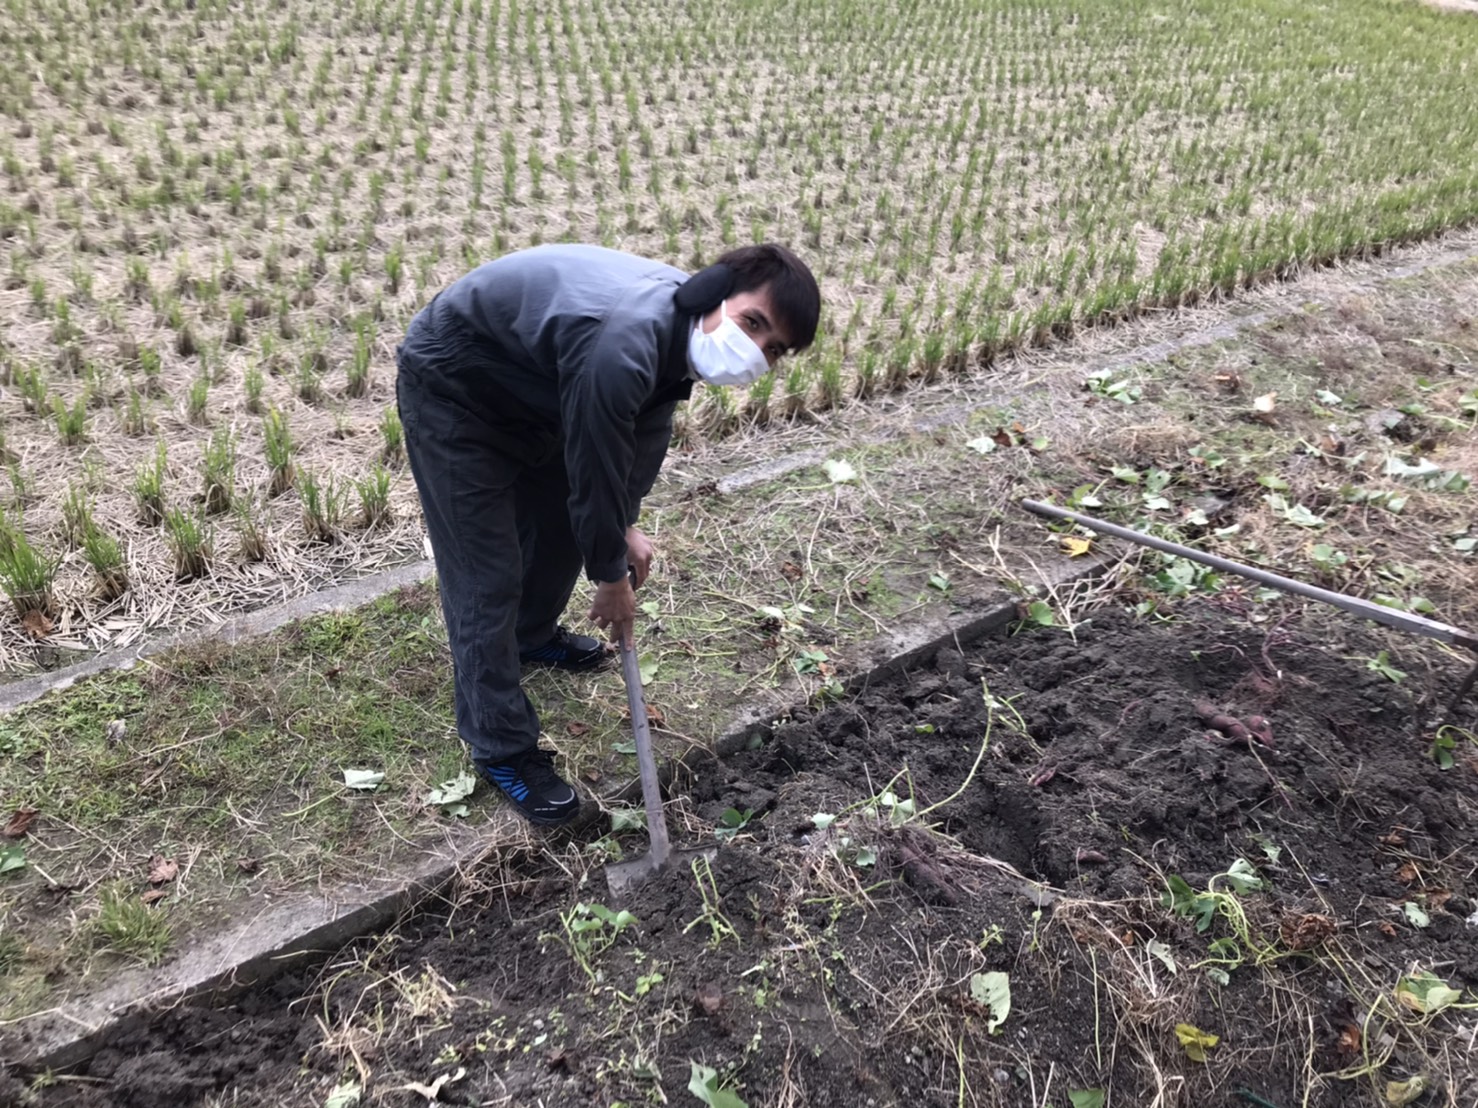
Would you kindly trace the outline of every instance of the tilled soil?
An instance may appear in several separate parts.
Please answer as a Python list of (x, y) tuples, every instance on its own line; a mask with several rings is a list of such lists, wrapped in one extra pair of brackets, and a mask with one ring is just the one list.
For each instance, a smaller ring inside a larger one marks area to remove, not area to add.
[[(596, 866), (607, 843), (551, 840), (549, 851), (505, 852), (489, 860), (457, 899), (219, 1009), (179, 1008), (103, 1050), (80, 1075), (37, 1092), (40, 1105), (323, 1104), (341, 1081), (359, 1082), (365, 1103), (560, 1105), (703, 1102), (689, 1088), (696, 1062), (749, 1105), (1077, 1105), (1070, 1093), (1104, 1089), (1108, 1105), (1380, 1105), (1389, 1080), (1424, 1079), (1423, 1105), (1478, 1104), (1473, 1013), (1457, 1007), (1424, 1018), (1393, 999), (1402, 976), (1429, 969), (1456, 990), (1478, 990), (1478, 902), (1472, 863), (1478, 826), (1478, 749), (1460, 737), (1452, 769), (1439, 769), (1417, 722), (1461, 675), (1461, 662), (1400, 642), (1387, 661), (1409, 673), (1398, 683), (1367, 664), (1391, 638), (1321, 612), (1255, 625), (1236, 612), (1191, 602), (1174, 622), (1145, 622), (1105, 609), (1075, 633), (1037, 629), (953, 649), (829, 707), (807, 708), (752, 734), (750, 748), (723, 764), (701, 760), (675, 789), (685, 840), (752, 813), (706, 869), (675, 868), (618, 905)], [(580, 903), (628, 909), (636, 918), (606, 950), (581, 950)], [(1011, 1006), (1006, 1018), (971, 993), (994, 971), (1009, 974)], [(1205, 898), (1181, 915), (1161, 901), (1174, 876)], [(1218, 1035), (1201, 1062), (1187, 1055), (1177, 1024)], [(641, 835), (622, 834), (628, 857), (645, 849)]]

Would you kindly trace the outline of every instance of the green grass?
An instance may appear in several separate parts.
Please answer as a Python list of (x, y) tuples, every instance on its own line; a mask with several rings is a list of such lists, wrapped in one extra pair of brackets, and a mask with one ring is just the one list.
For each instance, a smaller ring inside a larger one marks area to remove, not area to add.
[(162, 960), (171, 945), (172, 933), (166, 909), (145, 904), (135, 891), (122, 882), (113, 882), (103, 888), (97, 913), (90, 924), (100, 944), (105, 951), (141, 962), (145, 965), (153, 965)]

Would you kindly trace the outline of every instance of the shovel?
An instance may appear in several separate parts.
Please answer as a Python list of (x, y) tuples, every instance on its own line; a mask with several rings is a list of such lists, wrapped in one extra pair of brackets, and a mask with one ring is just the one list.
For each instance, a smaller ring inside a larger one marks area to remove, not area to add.
[(633, 647), (621, 640), (618, 647), (631, 718), (649, 837), (649, 850), (636, 860), (609, 865), (605, 870), (609, 887), (615, 895), (629, 891), (665, 868), (675, 859), (685, 862), (699, 856), (709, 859), (716, 853), (716, 847), (675, 852), (671, 849), (664, 812), (637, 656)]

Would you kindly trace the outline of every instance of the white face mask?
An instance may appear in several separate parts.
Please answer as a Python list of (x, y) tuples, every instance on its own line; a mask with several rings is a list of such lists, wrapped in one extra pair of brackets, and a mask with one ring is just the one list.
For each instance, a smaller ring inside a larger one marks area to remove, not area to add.
[(720, 323), (711, 333), (703, 332), (701, 319), (696, 322), (688, 346), (688, 357), (691, 368), (698, 378), (709, 385), (724, 386), (743, 386), (751, 384), (766, 373), (770, 367), (763, 351), (727, 314), (725, 300), (720, 307)]

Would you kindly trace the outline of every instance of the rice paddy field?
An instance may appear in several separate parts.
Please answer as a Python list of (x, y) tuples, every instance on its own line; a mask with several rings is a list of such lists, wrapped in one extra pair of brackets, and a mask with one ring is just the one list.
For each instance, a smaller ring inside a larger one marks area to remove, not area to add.
[(715, 6), (617, 0), (284, 0), (252, 6), (200, 0), (132, 5), (6, 0), (0, 34), (0, 580), (14, 607), (0, 619), (0, 669), (16, 674), (291, 595), (423, 554), (393, 401), (394, 347), (408, 318), (443, 285), (492, 255), (547, 241), (591, 241), (696, 268), (735, 243), (787, 241), (815, 265), (828, 305), (818, 347), (744, 393), (704, 392), (682, 419), (681, 436), (712, 436), (819, 413), (991, 366), (1028, 348), (1436, 235), (1478, 215), (1478, 22), (1467, 12), (1392, 1), (976, 0), (923, 3), (757, 0)]

